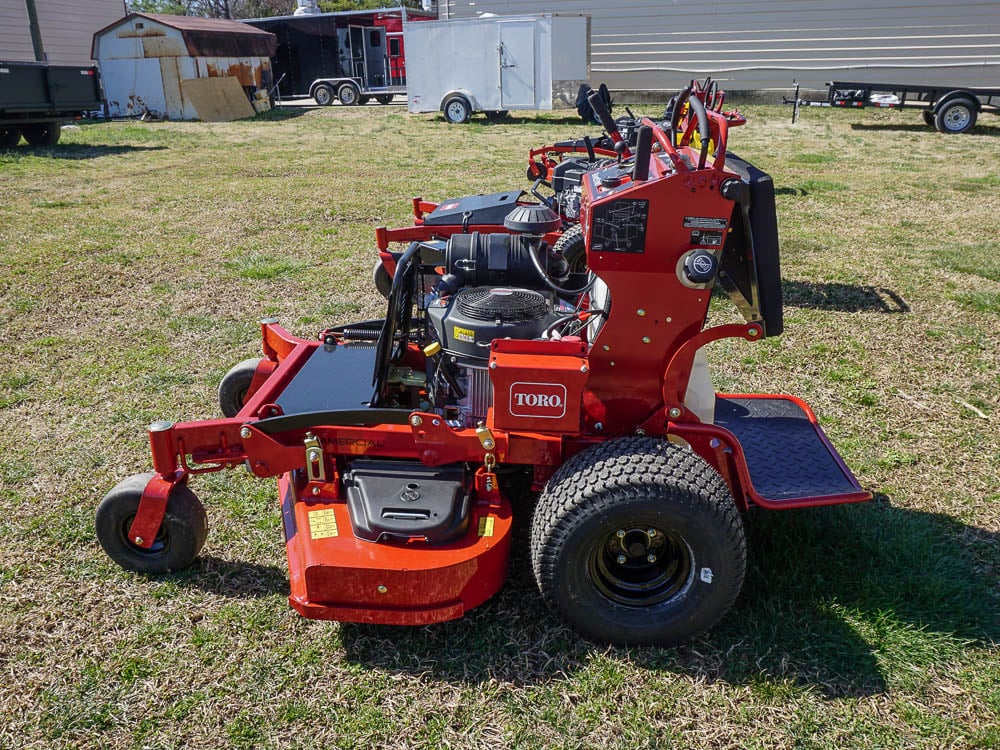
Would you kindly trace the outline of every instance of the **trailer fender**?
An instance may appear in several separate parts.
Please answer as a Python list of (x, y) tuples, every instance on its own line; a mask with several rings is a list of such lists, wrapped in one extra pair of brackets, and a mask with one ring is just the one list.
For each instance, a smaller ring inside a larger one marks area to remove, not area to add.
[(977, 115), (981, 108), (981, 102), (974, 92), (965, 89), (956, 89), (948, 92), (939, 98), (932, 106), (934, 112), (940, 110), (942, 106), (957, 98), (967, 99), (975, 104)]

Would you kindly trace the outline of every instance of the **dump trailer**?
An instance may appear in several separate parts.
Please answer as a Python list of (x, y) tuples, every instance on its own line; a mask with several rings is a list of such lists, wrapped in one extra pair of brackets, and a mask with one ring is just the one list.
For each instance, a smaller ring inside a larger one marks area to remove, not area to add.
[(9, 62), (0, 60), (0, 147), (12, 147), (18, 145), (22, 138), (31, 146), (53, 146), (59, 141), (62, 123), (79, 118), (87, 112), (99, 110), (104, 106), (97, 66), (54, 65), (42, 62)]
[(412, 113), (442, 112), (448, 122), (465, 123), (475, 112), (484, 112), (489, 117), (504, 116), (509, 110), (547, 110), (575, 107), (580, 87), (590, 80), (590, 17), (585, 15), (535, 14), (522, 16), (481, 18), (404, 24), (404, 37), (409, 56), (407, 88), (408, 109)]
[[(330, 105), (338, 100), (345, 105), (365, 104), (372, 99), (386, 105), (397, 95), (406, 92), (406, 67), (402, 29), (402, 10), (386, 8), (381, 10), (309, 14), (247, 20), (248, 24), (275, 34), (278, 39), (278, 47), (272, 61), (278, 96), (289, 99), (312, 97), (319, 105)], [(417, 21), (431, 16), (407, 10), (407, 18)]]

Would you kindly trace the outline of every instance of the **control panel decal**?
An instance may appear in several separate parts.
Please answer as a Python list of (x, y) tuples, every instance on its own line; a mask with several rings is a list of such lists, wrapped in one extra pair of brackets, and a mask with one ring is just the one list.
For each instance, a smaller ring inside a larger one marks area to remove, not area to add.
[(649, 201), (642, 199), (624, 199), (624, 198), (593, 206), (591, 218), (591, 251), (644, 254), (649, 208)]

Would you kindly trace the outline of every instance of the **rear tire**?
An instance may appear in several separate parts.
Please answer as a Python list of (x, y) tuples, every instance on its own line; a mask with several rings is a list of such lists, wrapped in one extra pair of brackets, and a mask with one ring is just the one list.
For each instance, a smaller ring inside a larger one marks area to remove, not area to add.
[(345, 83), (338, 89), (338, 97), (343, 105), (350, 106), (355, 106), (359, 104), (361, 96), (360, 91), (356, 85), (352, 83)]
[(170, 493), (161, 527), (151, 548), (140, 547), (128, 538), (128, 533), (138, 509), (143, 490), (155, 474), (147, 473), (132, 476), (120, 483), (107, 494), (98, 506), (95, 517), (95, 525), (98, 539), (107, 554), (122, 568), (146, 574), (158, 574), (188, 568), (200, 552), (207, 536), (207, 517), (203, 506), (194, 493), (185, 485), (176, 485)]
[(456, 95), (448, 98), (444, 103), (443, 110), (445, 118), (449, 123), (458, 124), (462, 124), (468, 122), (471, 117), (472, 111), (471, 105), (465, 97)]
[(950, 134), (958, 134), (970, 130), (976, 123), (978, 112), (978, 104), (965, 96), (949, 100), (938, 108), (935, 114), (935, 126), (939, 132)]
[(219, 391), (219, 398), (220, 408), (225, 417), (230, 418), (236, 416), (244, 405), (249, 395), (249, 390), (258, 366), (261, 362), (262, 358), (253, 358), (242, 361), (229, 370), (220, 382)]
[(384, 105), (390, 104), (393, 100), (394, 96), (390, 94), (383, 94), (381, 95), (376, 95), (375, 98), (378, 103)]
[(22, 130), (23, 135), (28, 144), (34, 147), (53, 147), (58, 143), (61, 132), (61, 127), (58, 123), (50, 122), (25, 125)]
[(569, 265), (570, 273), (583, 273), (588, 270), (583, 229), (582, 224), (575, 224), (566, 230), (553, 245), (553, 252), (562, 254)]
[(335, 100), (333, 88), (326, 84), (321, 84), (316, 86), (313, 93), (313, 97), (317, 104), (321, 106), (331, 106)]
[(16, 147), (20, 141), (21, 135), (20, 129), (16, 127), (0, 127), (0, 148), (9, 148)]
[(632, 437), (604, 442), (570, 458), (550, 480), (535, 509), (531, 532), (531, 556), (534, 573), (545, 602), (573, 629), (589, 640), (618, 644), (677, 644), (691, 639), (711, 628), (726, 614), (738, 596), (745, 573), (746, 546), (742, 521), (725, 482), (707, 463), (691, 451), (664, 440)]

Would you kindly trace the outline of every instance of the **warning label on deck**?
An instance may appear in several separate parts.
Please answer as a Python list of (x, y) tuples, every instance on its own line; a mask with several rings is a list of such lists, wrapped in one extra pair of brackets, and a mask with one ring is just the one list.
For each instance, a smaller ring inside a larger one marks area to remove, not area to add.
[(325, 509), (308, 512), (308, 519), (311, 539), (315, 540), (334, 537), (338, 536), (338, 528), (334, 509)]

